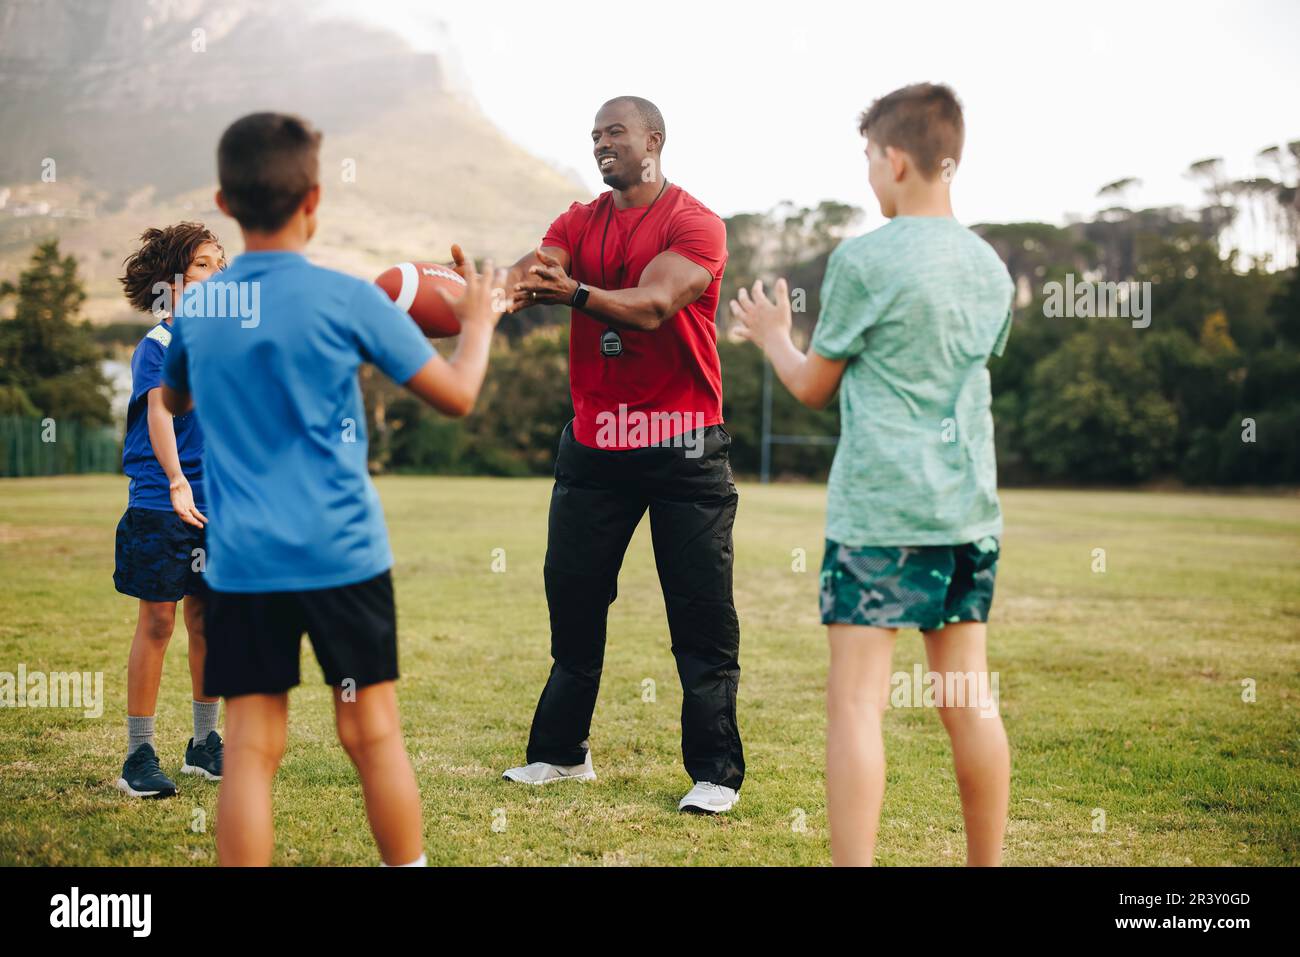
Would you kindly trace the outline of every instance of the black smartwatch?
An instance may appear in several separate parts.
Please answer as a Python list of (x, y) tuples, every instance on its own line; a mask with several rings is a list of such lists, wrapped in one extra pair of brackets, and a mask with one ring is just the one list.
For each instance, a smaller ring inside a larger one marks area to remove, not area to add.
[(570, 300), (570, 305), (574, 308), (580, 310), (584, 308), (589, 296), (590, 290), (584, 283), (578, 283), (576, 288)]

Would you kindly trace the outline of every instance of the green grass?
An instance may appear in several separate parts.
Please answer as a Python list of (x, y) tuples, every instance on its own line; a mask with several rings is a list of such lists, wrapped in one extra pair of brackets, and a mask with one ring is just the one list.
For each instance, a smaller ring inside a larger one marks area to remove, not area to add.
[[(403, 677), (400, 688), (406, 739), (422, 789), (429, 860), (439, 864), (825, 864), (829, 861), (823, 787), (825, 641), (814, 600), (825, 502), (821, 486), (743, 486), (737, 529), (736, 593), (743, 634), (739, 715), (749, 769), (743, 803), (720, 819), (679, 816), (674, 803), (690, 784), (680, 766), (677, 682), (645, 524), (634, 539), (611, 614), (609, 649), (592, 738), (598, 783), (533, 790), (499, 781), (500, 769), (522, 761), (531, 713), (549, 666), (547, 615), (541, 573), (549, 482), (537, 480), (390, 478), (379, 481), (395, 550)], [(1300, 499), (1101, 492), (1010, 491), (1003, 494), (1007, 523), (991, 632), (991, 667), (999, 672), (1014, 773), (1006, 860), (1010, 864), (1300, 864)], [(211, 864), (216, 786), (182, 778), (177, 799), (131, 803), (113, 789), (124, 743), (125, 669), (135, 607), (111, 588), (113, 530), (125, 500), (124, 482), (110, 476), (0, 482), (0, 671), (103, 671), (107, 698), (103, 718), (53, 708), (0, 710), (0, 864)], [(277, 864), (372, 864), (377, 862), (352, 768), (334, 739), (329, 697), (305, 642), (304, 684), (291, 695), (290, 745), (276, 785)], [(895, 709), (885, 719), (890, 772), (877, 860), (884, 864), (959, 864), (964, 856), (960, 812), (946, 741), (935, 714)], [(191, 716), (184, 633), (179, 625), (164, 674), (158, 728), (164, 767), (178, 770)], [(922, 641), (914, 632), (898, 641), (897, 669), (922, 660)], [(807, 550), (808, 571), (791, 571), (795, 548)], [(1106, 572), (1092, 572), (1093, 548), (1106, 549)], [(1242, 702), (1242, 679), (1254, 679), (1258, 701)], [(507, 571), (490, 570), (496, 548), (505, 548)], [(646, 678), (657, 684), (654, 703), (641, 700)], [(1093, 831), (1094, 808), (1105, 811), (1106, 830)], [(207, 832), (192, 831), (198, 808), (207, 816)]]

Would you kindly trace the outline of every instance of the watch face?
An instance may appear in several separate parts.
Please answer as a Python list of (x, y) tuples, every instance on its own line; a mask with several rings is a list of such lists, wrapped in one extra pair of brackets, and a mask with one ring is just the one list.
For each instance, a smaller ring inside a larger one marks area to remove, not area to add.
[(623, 343), (618, 333), (614, 329), (609, 329), (601, 335), (600, 348), (601, 354), (607, 357), (615, 357), (621, 354), (623, 350)]

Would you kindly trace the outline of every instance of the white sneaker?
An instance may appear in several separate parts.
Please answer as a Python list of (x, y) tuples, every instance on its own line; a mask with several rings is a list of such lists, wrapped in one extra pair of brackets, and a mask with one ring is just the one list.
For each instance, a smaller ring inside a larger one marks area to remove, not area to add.
[(679, 811), (694, 813), (716, 814), (731, 810), (739, 802), (739, 794), (737, 790), (708, 782), (697, 782), (691, 790), (679, 803)]
[(592, 763), (591, 754), (589, 750), (584, 761), (581, 765), (561, 766), (543, 762), (534, 762), (527, 765), (506, 770), (503, 774), (504, 779), (527, 784), (538, 785), (564, 780), (595, 781), (596, 777)]

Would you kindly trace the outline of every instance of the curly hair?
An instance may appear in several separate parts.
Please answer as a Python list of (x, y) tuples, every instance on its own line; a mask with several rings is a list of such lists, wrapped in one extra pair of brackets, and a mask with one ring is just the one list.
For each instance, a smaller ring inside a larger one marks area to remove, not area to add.
[(215, 234), (200, 222), (182, 222), (162, 228), (149, 228), (141, 235), (139, 248), (124, 260), (124, 274), (120, 279), (127, 299), (133, 307), (142, 312), (150, 312), (157, 297), (153, 287), (160, 282), (170, 283), (187, 272), (198, 249), (205, 243), (213, 243), (221, 249), (220, 269), (226, 266), (225, 252)]

